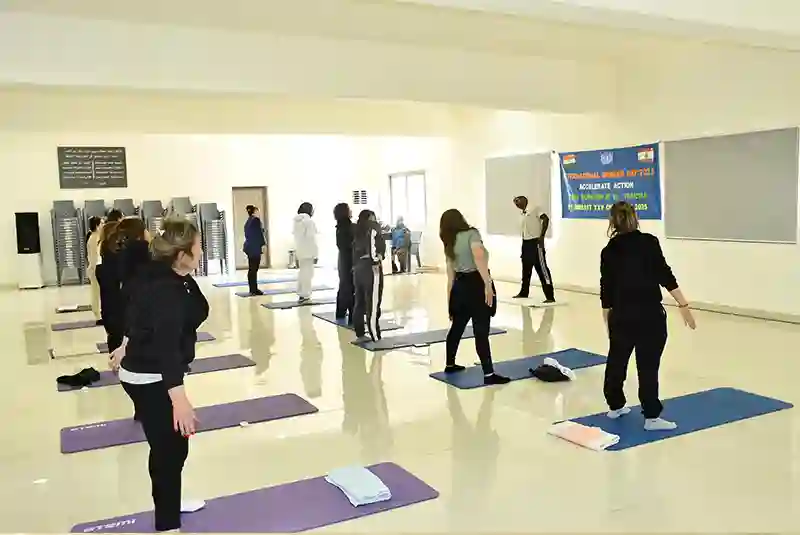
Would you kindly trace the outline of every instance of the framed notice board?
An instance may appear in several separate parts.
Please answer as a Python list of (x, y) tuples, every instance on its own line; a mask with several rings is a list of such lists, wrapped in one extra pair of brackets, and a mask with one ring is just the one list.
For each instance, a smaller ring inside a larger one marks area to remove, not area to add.
[(58, 158), (60, 189), (66, 189), (121, 188), (127, 187), (126, 149), (122, 147), (58, 147), (57, 152)]

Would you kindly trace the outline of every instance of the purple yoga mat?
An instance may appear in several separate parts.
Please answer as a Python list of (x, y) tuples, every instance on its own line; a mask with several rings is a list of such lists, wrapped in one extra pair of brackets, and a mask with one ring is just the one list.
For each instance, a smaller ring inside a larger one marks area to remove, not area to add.
[(96, 320), (80, 320), (82, 321), (67, 322), (55, 323), (51, 325), (51, 330), (56, 332), (61, 331), (74, 330), (78, 329), (89, 328), (98, 326)]
[[(255, 366), (255, 362), (243, 355), (239, 354), (230, 354), (221, 356), (204, 358), (196, 360), (191, 364), (188, 374), (196, 374), (227, 370)], [(109, 370), (100, 372), (100, 379), (87, 387), (93, 388), (117, 385), (120, 383), (117, 375)], [(63, 384), (57, 383), (58, 392), (80, 390), (82, 387), (75, 387)]]
[[(391, 500), (369, 505), (354, 507), (340, 490), (319, 477), (213, 499), (200, 511), (182, 516), (182, 532), (193, 533), (294, 533), (322, 527), (434, 499), (440, 495), (437, 491), (413, 475), (394, 463), (382, 463), (368, 468), (388, 487), (392, 495)], [(71, 529), (72, 533), (154, 533), (152, 511), (76, 525)]]
[[(198, 408), (195, 412), (199, 420), (197, 433), (239, 426), (242, 421), (253, 424), (318, 412), (318, 408), (296, 394), (283, 394), (276, 396), (264, 397), (243, 401)], [(140, 425), (131, 418), (84, 425), (61, 430), (61, 452), (66, 454), (137, 443), (146, 441)]]
[[(197, 332), (197, 343), (203, 342), (214, 341), (217, 339), (209, 333), (205, 332)], [(99, 353), (108, 353), (108, 346), (106, 342), (97, 342), (96, 346)]]

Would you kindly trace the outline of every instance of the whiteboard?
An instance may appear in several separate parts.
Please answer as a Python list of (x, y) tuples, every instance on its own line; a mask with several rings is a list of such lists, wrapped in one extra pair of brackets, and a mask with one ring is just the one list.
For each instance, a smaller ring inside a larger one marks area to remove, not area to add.
[(666, 142), (663, 157), (665, 231), (668, 238), (681, 239), (778, 243), (797, 243), (798, 181), (798, 128), (787, 129)]
[[(551, 196), (552, 168), (552, 152), (485, 159), (485, 207), (487, 234), (520, 237), (520, 213), (513, 203), (513, 199), (518, 196), (527, 196), (530, 207), (538, 207), (552, 219), (552, 200)], [(552, 228), (551, 224), (548, 236)]]

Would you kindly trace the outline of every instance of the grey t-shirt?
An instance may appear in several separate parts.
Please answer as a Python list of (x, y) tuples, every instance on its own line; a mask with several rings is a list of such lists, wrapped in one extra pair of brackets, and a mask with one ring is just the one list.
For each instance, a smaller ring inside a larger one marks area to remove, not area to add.
[(476, 242), (483, 245), (482, 239), (479, 232), (475, 229), (471, 229), (459, 232), (456, 236), (454, 247), (454, 258), (452, 261), (452, 265), (455, 272), (473, 272), (478, 270), (472, 250), (471, 245)]

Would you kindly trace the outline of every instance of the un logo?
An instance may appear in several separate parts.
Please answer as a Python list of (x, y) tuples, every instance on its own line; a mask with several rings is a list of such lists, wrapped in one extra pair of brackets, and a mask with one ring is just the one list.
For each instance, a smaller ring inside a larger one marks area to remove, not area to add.
[(614, 162), (613, 161), (613, 153), (611, 152), (603, 152), (600, 156), (601, 163), (604, 165), (609, 165)]

